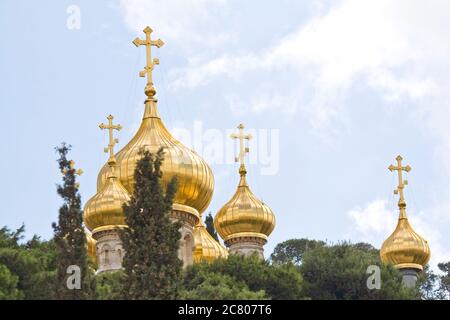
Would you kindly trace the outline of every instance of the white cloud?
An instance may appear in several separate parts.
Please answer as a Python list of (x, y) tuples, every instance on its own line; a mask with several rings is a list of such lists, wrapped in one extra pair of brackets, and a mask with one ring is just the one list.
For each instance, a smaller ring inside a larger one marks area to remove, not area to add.
[[(397, 222), (398, 213), (388, 201), (379, 199), (368, 203), (365, 208), (358, 207), (348, 211), (347, 215), (350, 220), (350, 233), (346, 235), (354, 241), (361, 241), (370, 243), (379, 249), (384, 241), (394, 230)], [(440, 224), (438, 219), (432, 215), (421, 212), (417, 214), (408, 212), (408, 218), (413, 229), (427, 240), (431, 249), (431, 257), (430, 264), (433, 269), (437, 270), (437, 263), (450, 260), (450, 251), (444, 246), (442, 236), (436, 225)]]
[(355, 232), (358, 236), (358, 240), (363, 240), (373, 243), (376, 247), (380, 247), (382, 243), (387, 237), (394, 230), (397, 219), (395, 217), (394, 213), (387, 209), (387, 201), (381, 200), (375, 200), (368, 204), (365, 208), (357, 207), (349, 211), (348, 214), (351, 220)]
[(190, 1), (180, 0), (161, 1), (155, 0), (120, 0), (120, 6), (123, 11), (125, 24), (135, 32), (141, 32), (144, 27), (148, 25), (152, 27), (159, 37), (177, 47), (187, 49), (190, 47), (200, 44), (204, 46), (214, 46), (222, 43), (228, 40), (228, 35), (224, 32), (218, 32), (212, 27), (217, 22), (218, 18), (226, 13), (226, 0), (194, 0)]
[[(449, 12), (450, 3), (442, 1), (433, 1), (433, 6), (420, 1), (392, 1), (386, 0), (374, 1), (346, 0), (322, 14), (311, 19), (273, 46), (267, 49), (235, 55), (226, 53), (210, 60), (197, 60), (186, 67), (172, 73), (172, 90), (182, 87), (193, 88), (207, 84), (219, 77), (239, 78), (251, 73), (263, 72), (267, 75), (259, 82), (270, 81), (277, 90), (277, 76), (288, 73), (293, 75), (294, 81), (289, 85), (283, 84), (282, 95), (288, 91), (298, 94), (310, 90), (300, 84), (305, 81), (311, 83), (314, 94), (308, 104), (310, 121), (315, 126), (326, 126), (339, 114), (341, 102), (334, 99), (362, 80), (367, 86), (379, 91), (387, 100), (409, 99), (414, 100), (426, 97), (437, 91), (438, 80), (433, 72), (442, 70), (442, 64), (435, 70), (430, 65), (436, 67), (435, 57), (443, 58), (448, 69), (448, 57), (441, 52), (449, 52), (450, 47), (447, 43), (450, 35), (448, 17), (438, 12)], [(289, 106), (298, 109), (299, 105)], [(416, 16), (420, 13), (420, 19)]]

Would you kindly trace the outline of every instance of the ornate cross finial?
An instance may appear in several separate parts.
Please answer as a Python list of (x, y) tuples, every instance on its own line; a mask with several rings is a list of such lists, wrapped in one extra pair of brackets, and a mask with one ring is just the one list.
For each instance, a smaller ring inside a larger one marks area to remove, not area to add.
[(110, 154), (108, 162), (115, 162), (114, 151), (114, 145), (118, 143), (118, 139), (113, 137), (113, 130), (118, 130), (119, 132), (122, 128), (123, 127), (119, 124), (120, 125), (114, 125), (113, 122), (114, 117), (110, 115), (106, 118), (108, 119), (108, 123), (107, 125), (102, 123), (98, 126), (103, 130), (108, 128), (109, 134), (109, 142), (108, 147), (104, 147), (104, 152), (107, 153), (109, 152)]
[[(398, 177), (399, 183), (397, 187), (394, 191), (394, 194), (399, 194), (400, 198), (398, 204), (402, 212), (406, 206), (406, 202), (405, 202), (403, 190), (406, 184), (407, 186), (408, 182), (408, 181), (403, 179), (403, 171), (408, 172), (412, 169), (409, 165), (405, 166), (402, 166), (402, 161), (403, 159), (400, 155), (396, 157), (397, 162), (397, 166), (391, 165), (387, 168), (392, 172), (393, 171), (397, 171), (398, 173)], [(404, 214), (404, 212), (401, 213)]]
[(245, 143), (244, 140), (249, 140), (253, 137), (252, 136), (251, 134), (245, 134), (244, 132), (244, 128), (245, 128), (243, 124), (240, 124), (237, 128), (239, 129), (239, 133), (235, 134), (234, 133), (229, 136), (234, 139), (239, 139), (240, 144), (240, 148), (239, 155), (235, 158), (235, 162), (240, 162), (240, 173), (245, 173), (245, 154), (249, 152), (249, 148), (245, 147)]
[(81, 169), (74, 169), (75, 165), (75, 161), (71, 160), (69, 162), (69, 168), (71, 169), (64, 169), (62, 170), (62, 174), (66, 175), (68, 171), (71, 170), (75, 170), (74, 173), (76, 175), (81, 176), (83, 174), (83, 170)]
[(153, 58), (152, 60), (151, 53), (151, 46), (155, 46), (159, 48), (163, 46), (164, 42), (160, 39), (155, 40), (151, 40), (151, 34), (153, 30), (148, 26), (143, 30), (146, 36), (145, 41), (137, 37), (132, 43), (137, 47), (144, 45), (146, 46), (146, 65), (143, 70), (139, 72), (139, 77), (145, 77), (147, 74), (147, 84), (145, 88), (145, 92), (148, 97), (151, 98), (156, 94), (156, 91), (153, 84), (152, 77), (152, 72), (155, 65), (159, 65), (159, 58)]

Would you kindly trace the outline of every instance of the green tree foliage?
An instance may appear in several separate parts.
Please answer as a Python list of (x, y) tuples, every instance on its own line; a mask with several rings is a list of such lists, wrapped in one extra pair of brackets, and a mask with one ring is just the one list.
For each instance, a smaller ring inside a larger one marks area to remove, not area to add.
[(275, 248), (273, 252), (270, 257), (271, 261), (276, 264), (285, 264), (290, 262), (296, 265), (300, 265), (302, 261), (303, 256), (306, 251), (314, 249), (317, 247), (325, 245), (325, 242), (321, 241), (312, 240), (301, 238), (303, 239), (291, 239), (278, 244)]
[(217, 233), (215, 229), (214, 223), (214, 219), (211, 213), (209, 213), (206, 217), (205, 219), (205, 223), (206, 229), (211, 236), (218, 242), (219, 242), (218, 234)]
[(438, 267), (443, 274), (439, 279), (439, 289), (441, 292), (441, 298), (444, 299), (450, 300), (450, 261), (445, 263), (440, 263), (439, 262)]
[(237, 280), (231, 276), (213, 272), (200, 271), (193, 274), (185, 281), (186, 288), (181, 291), (180, 295), (180, 299), (193, 300), (254, 300), (265, 299), (265, 292), (262, 290), (256, 292), (249, 290), (248, 286), (243, 282)]
[(22, 298), (22, 292), (17, 289), (18, 285), (18, 276), (12, 274), (8, 268), (4, 265), (0, 265), (0, 300), (16, 300)]
[[(312, 250), (305, 252), (302, 264), (300, 268), (304, 281), (305, 294), (313, 299), (341, 299), (345, 300), (362, 299), (416, 299), (420, 297), (418, 290), (405, 288), (402, 284), (402, 279), (401, 274), (397, 270), (390, 266), (383, 265), (380, 260), (378, 251), (368, 244), (359, 244), (353, 245), (345, 242), (337, 245), (327, 246), (319, 246)], [(369, 290), (367, 286), (367, 279), (370, 275), (365, 272), (370, 265), (375, 265), (380, 266), (381, 274), (381, 288)]]
[(164, 158), (163, 150), (161, 148), (155, 155), (145, 151), (140, 153), (141, 157), (137, 164), (134, 175), (135, 179), (135, 186), (130, 202), (124, 205), (124, 213), (127, 227), (122, 231), (121, 236), (123, 247), (126, 253), (123, 262), (125, 276), (123, 292), (126, 299), (169, 299), (176, 298), (179, 279), (182, 264), (178, 257), (181, 222), (171, 222), (169, 215), (172, 209), (173, 201), (176, 191), (176, 181), (174, 177), (166, 187), (161, 185), (162, 172), (161, 168)]
[[(55, 299), (88, 299), (93, 297), (94, 289), (94, 281), (92, 281), (92, 272), (88, 265), (86, 242), (86, 238), (83, 227), (81, 204), (81, 198), (78, 191), (78, 185), (76, 181), (76, 169), (74, 168), (72, 160), (67, 159), (67, 155), (71, 147), (63, 142), (62, 146), (55, 148), (59, 155), (58, 163), (59, 168), (63, 175), (63, 184), (57, 186), (57, 191), (63, 200), (63, 204), (60, 208), (58, 222), (52, 224), (54, 231), (54, 239), (57, 250), (57, 272), (55, 286)], [(68, 289), (67, 284), (67, 279), (72, 274), (67, 273), (68, 267), (72, 265), (78, 266), (81, 271), (81, 289)]]
[(122, 288), (125, 280), (123, 271), (119, 270), (120, 271), (107, 272), (100, 274), (96, 276), (96, 300), (118, 300), (122, 299)]
[[(218, 259), (211, 263), (202, 263), (189, 267), (185, 272), (183, 284), (184, 292), (185, 297), (194, 297), (199, 296), (199, 291), (205, 288), (199, 288), (204, 281), (208, 291), (217, 289), (216, 295), (210, 295), (211, 298), (224, 299), (228, 296), (229, 290), (222, 290), (231, 278), (237, 286), (233, 287), (237, 289), (241, 288), (244, 296), (248, 295), (248, 290), (261, 297), (263, 291), (267, 299), (299, 299), (303, 297), (302, 292), (302, 278), (297, 267), (291, 264), (281, 265), (272, 265), (256, 256), (246, 257), (239, 255), (231, 255), (226, 259)], [(219, 279), (219, 275), (227, 276)], [(223, 296), (219, 295), (223, 292)]]
[(441, 274), (437, 274), (430, 270), (429, 266), (426, 266), (419, 279), (419, 283), (422, 295), (423, 298), (429, 300), (450, 300), (450, 262), (445, 263), (439, 263), (438, 268)]
[[(23, 238), (24, 226), (13, 232), (5, 227), (0, 230), (0, 266), (3, 269), (1, 273), (3, 277), (1, 286), (6, 284), (11, 285), (15, 282), (15, 288), (12, 292), (13, 298), (34, 299), (49, 299), (53, 298), (53, 285), (55, 276), (56, 264), (56, 251), (53, 241), (41, 241), (39, 237), (35, 236), (29, 241), (23, 244), (19, 243)], [(10, 278), (8, 272), (12, 275)], [(13, 281), (10, 279), (18, 279)], [(1, 288), (0, 291), (5, 291)]]

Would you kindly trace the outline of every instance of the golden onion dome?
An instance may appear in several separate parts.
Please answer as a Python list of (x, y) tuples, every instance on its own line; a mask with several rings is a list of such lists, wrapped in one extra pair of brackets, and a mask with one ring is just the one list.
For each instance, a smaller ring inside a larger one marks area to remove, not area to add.
[(124, 203), (129, 201), (130, 197), (126, 189), (122, 185), (115, 174), (112, 165), (110, 173), (105, 184), (98, 193), (91, 198), (86, 204), (84, 210), (84, 222), (86, 226), (93, 234), (98, 231), (112, 229), (118, 227), (123, 227), (126, 225), (122, 207)]
[(210, 262), (214, 261), (215, 259), (228, 257), (228, 250), (224, 247), (210, 235), (202, 221), (201, 216), (198, 223), (194, 229), (194, 239), (195, 243), (194, 256), (194, 263), (198, 263), (203, 261)]
[[(118, 170), (118, 176), (122, 184), (129, 193), (132, 194), (135, 182), (134, 179), (134, 173), (139, 156), (138, 152), (143, 149), (155, 154), (162, 147), (164, 148), (165, 156), (161, 169), (163, 173), (162, 182), (166, 185), (174, 175), (177, 177), (178, 187), (176, 195), (173, 203), (194, 208), (201, 213), (207, 208), (212, 198), (214, 185), (214, 179), (212, 171), (206, 162), (194, 151), (188, 148), (172, 136), (166, 128), (159, 115), (157, 110), (156, 99), (150, 98), (145, 101), (145, 111), (140, 127), (135, 135), (124, 148), (116, 154)], [(97, 181), (97, 189), (101, 190), (106, 182), (108, 167), (105, 165), (100, 172)]]
[(96, 255), (96, 240), (93, 238), (91, 233), (87, 230), (85, 230), (86, 237), (87, 253), (90, 258), (91, 258), (95, 263), (97, 258)]
[(403, 167), (402, 163), (403, 159), (400, 155), (396, 157), (397, 162), (397, 166), (391, 165), (387, 168), (391, 171), (397, 171), (399, 183), (394, 193), (399, 195), (398, 208), (399, 206), (399, 219), (395, 230), (384, 242), (381, 248), (380, 253), (381, 260), (385, 263), (393, 265), (399, 269), (415, 269), (421, 271), (428, 262), (430, 258), (430, 249), (427, 241), (414, 231), (409, 222), (406, 213), (406, 203), (404, 195), (404, 187), (409, 183), (403, 177), (403, 171), (409, 172), (412, 168), (408, 165)]
[(381, 249), (380, 254), (382, 261), (387, 264), (391, 264), (400, 269), (410, 268), (414, 269), (423, 270), (423, 268), (428, 262), (430, 258), (430, 249), (427, 241), (414, 231), (409, 222), (405, 214), (401, 214), (396, 228), (394, 231), (384, 242)]
[(275, 226), (275, 216), (271, 209), (254, 195), (250, 189), (246, 179), (246, 169), (242, 164), (239, 171), (240, 175), (240, 182), (234, 195), (218, 212), (214, 219), (215, 228), (224, 241), (226, 242), (232, 239), (243, 237), (256, 237), (266, 240), (273, 230)]

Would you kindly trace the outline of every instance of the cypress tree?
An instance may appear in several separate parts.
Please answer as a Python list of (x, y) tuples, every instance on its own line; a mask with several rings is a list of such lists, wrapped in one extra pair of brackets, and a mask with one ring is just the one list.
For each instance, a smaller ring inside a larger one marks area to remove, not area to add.
[(217, 241), (219, 242), (219, 239), (216, 231), (214, 225), (214, 221), (213, 217), (211, 213), (210, 213), (206, 216), (205, 221), (206, 229), (211, 236)]
[(182, 263), (178, 256), (181, 222), (172, 222), (170, 215), (174, 197), (176, 193), (176, 181), (174, 177), (165, 187), (161, 183), (162, 174), (161, 166), (164, 160), (164, 152), (161, 148), (156, 154), (152, 154), (147, 151), (140, 151), (140, 158), (137, 163), (134, 175), (135, 181), (134, 191), (128, 204), (124, 204), (124, 210), (125, 220), (128, 227), (121, 231), (121, 237), (125, 254), (123, 261), (124, 275), (123, 296), (127, 299), (173, 299), (177, 297), (177, 290), (180, 277)]
[[(91, 270), (88, 266), (87, 250), (86, 245), (86, 238), (83, 227), (81, 204), (81, 199), (78, 188), (79, 186), (76, 180), (76, 175), (82, 172), (75, 169), (73, 160), (67, 160), (67, 155), (72, 146), (62, 143), (60, 147), (55, 148), (59, 156), (58, 162), (59, 168), (63, 175), (63, 183), (57, 186), (57, 192), (63, 200), (63, 203), (59, 210), (58, 224), (53, 223), (54, 237), (57, 253), (57, 270), (55, 288), (55, 299), (89, 299), (93, 297), (93, 290), (94, 292)], [(79, 268), (79, 276), (80, 289), (76, 288), (77, 278), (76, 280), (77, 272), (69, 266), (75, 266)]]

